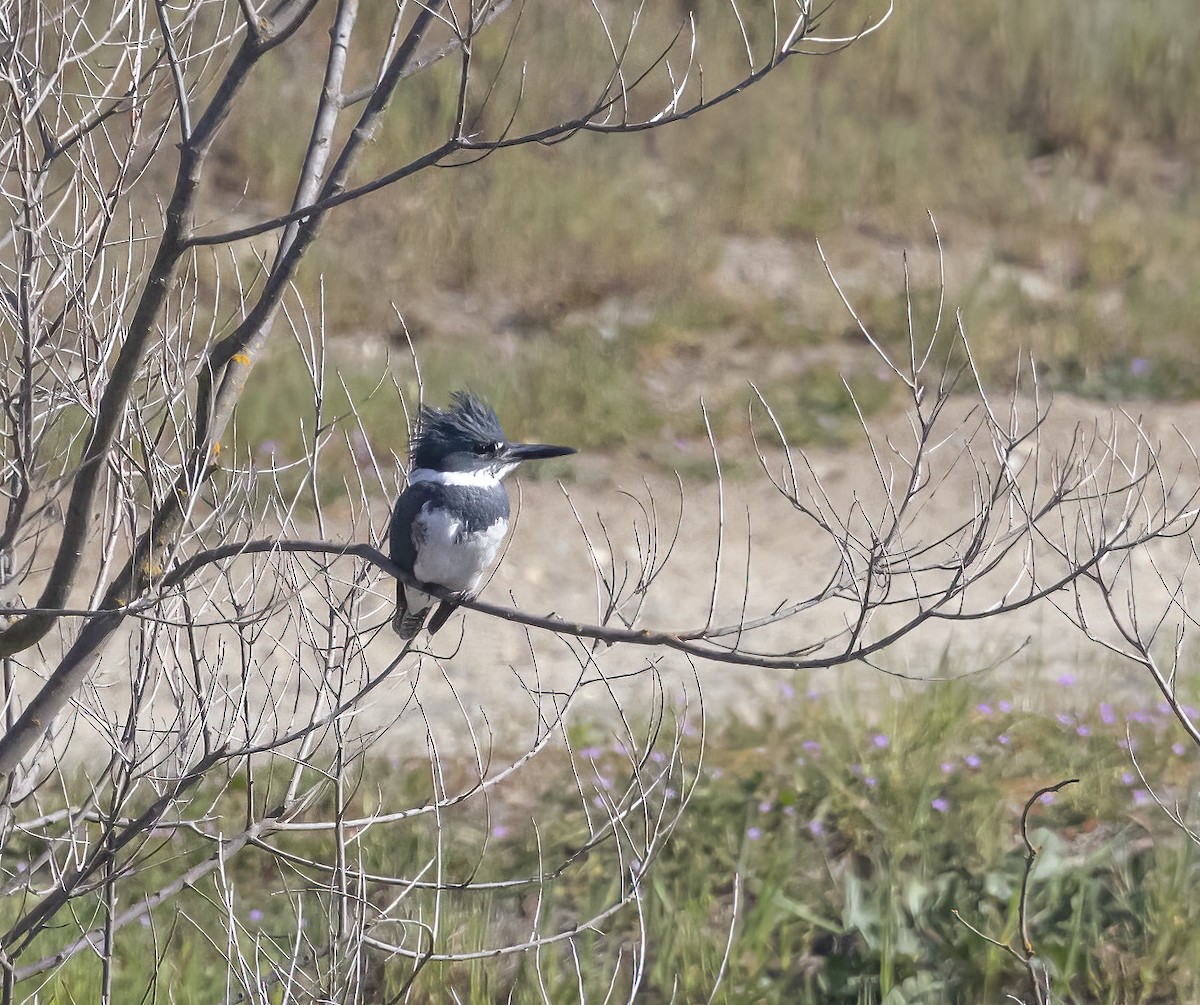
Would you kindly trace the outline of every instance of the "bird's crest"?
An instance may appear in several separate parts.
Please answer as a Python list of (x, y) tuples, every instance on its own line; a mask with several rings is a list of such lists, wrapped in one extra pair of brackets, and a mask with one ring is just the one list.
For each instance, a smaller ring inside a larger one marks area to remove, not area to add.
[(453, 406), (447, 410), (428, 405), (422, 405), (410, 444), (410, 457), (415, 467), (429, 466), (428, 461), (456, 450), (462, 450), (474, 443), (504, 443), (506, 438), (497, 416), (493, 409), (477, 396), (469, 391), (457, 391), (452, 393)]

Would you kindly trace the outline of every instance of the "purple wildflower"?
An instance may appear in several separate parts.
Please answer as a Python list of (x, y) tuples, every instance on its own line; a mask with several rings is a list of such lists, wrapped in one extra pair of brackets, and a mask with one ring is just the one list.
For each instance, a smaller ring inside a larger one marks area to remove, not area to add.
[(1100, 704), (1099, 709), (1101, 720), (1105, 725), (1113, 725), (1116, 721), (1116, 717), (1111, 704), (1104, 702)]
[(1141, 356), (1133, 358), (1130, 362), (1129, 369), (1132, 376), (1137, 377), (1141, 377), (1147, 375), (1151, 368), (1151, 362), (1147, 357)]
[(1090, 727), (1082, 723), (1076, 726), (1077, 735), (1081, 737), (1087, 737), (1091, 735)]
[(758, 805), (758, 811), (764, 814), (769, 813), (773, 808), (773, 803), (769, 800), (763, 800)]
[(1076, 677), (1073, 673), (1067, 672), (1063, 672), (1057, 679), (1057, 683), (1065, 687), (1073, 686), (1077, 681)]
[(952, 773), (955, 769), (955, 765), (949, 762), (942, 762), (940, 766), (941, 770), (944, 774), (948, 774)]
[(761, 839), (762, 835), (761, 829), (757, 827), (749, 827), (746, 833), (747, 838), (751, 841), (757, 841)]
[(808, 829), (814, 837), (819, 837), (824, 834), (825, 828), (822, 820), (818, 818), (813, 818), (808, 825)]
[(802, 748), (813, 753), (819, 753), (821, 749), (821, 745), (818, 741), (812, 740), (807, 740), (802, 743)]
[(249, 920), (254, 923), (261, 922), (264, 916), (262, 911), (258, 908), (254, 908), (249, 911), (248, 916)]
[(943, 814), (947, 812), (949, 808), (949, 801), (942, 797), (935, 797), (931, 802), (931, 807), (936, 811)]
[(978, 769), (981, 765), (981, 758), (976, 754), (972, 753), (964, 756), (963, 761), (969, 767), (973, 769)]
[(873, 736), (873, 742), (876, 748), (885, 749), (890, 746), (890, 738), (885, 734), (880, 733)]
[(784, 682), (780, 684), (780, 691), (781, 697), (785, 700), (790, 700), (794, 698), (795, 694), (795, 689), (790, 683)]
[(1011, 736), (1007, 733), (1001, 733), (997, 738), (997, 742), (1003, 745), (1009, 745), (1011, 742)]
[(1007, 700), (1001, 700), (998, 704), (1000, 711), (1005, 714), (1011, 713), (1013, 707), (1011, 702)]
[(1044, 805), (1050, 805), (1056, 802), (1056, 794), (1052, 792), (1045, 792), (1039, 797), (1039, 801)]
[(1136, 775), (1132, 772), (1126, 771), (1122, 774), (1121, 779), (1122, 783), (1127, 786), (1131, 786), (1138, 780)]
[(491, 832), (493, 837), (497, 839), (503, 839), (508, 835), (509, 831), (508, 827), (502, 824), (498, 824), (493, 827)]
[(874, 788), (878, 785), (877, 780), (874, 776), (867, 776), (864, 780), (865, 784), (870, 788)]
[(1145, 789), (1139, 788), (1132, 791), (1133, 804), (1139, 807), (1152, 804), (1154, 801), (1152, 795)]
[(1065, 713), (1057, 713), (1056, 718), (1061, 725), (1067, 726), (1072, 724), (1073, 718), (1069, 715)]
[(1181, 756), (1185, 753), (1186, 749), (1183, 743), (1177, 742), (1172, 745), (1172, 750), (1177, 756)]
[(985, 716), (991, 716), (993, 713), (993, 709), (991, 705), (987, 703), (981, 703), (976, 706), (976, 711)]

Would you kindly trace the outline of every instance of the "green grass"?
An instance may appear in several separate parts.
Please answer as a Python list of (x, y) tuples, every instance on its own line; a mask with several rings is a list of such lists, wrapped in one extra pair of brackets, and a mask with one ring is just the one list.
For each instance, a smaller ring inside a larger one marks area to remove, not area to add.
[[(662, 420), (637, 377), (640, 344), (629, 332), (594, 347), (589, 331), (568, 329), (523, 340), (502, 355), (502, 367), (493, 356), (465, 353), (462, 347), (432, 347), (422, 353), (420, 367), (427, 402), (445, 406), (451, 391), (466, 388), (485, 396), (504, 421), (507, 434), (514, 439), (569, 443), (581, 449), (623, 449), (642, 440), (653, 440)], [(418, 399), (417, 373), (406, 351), (398, 347), (391, 359), (370, 365), (355, 363), (329, 367), (320, 417), (315, 409), (312, 377), (297, 346), (285, 344), (273, 348), (252, 379), (258, 383), (236, 410), (234, 440), (240, 457), (283, 465), (301, 458), (318, 424), (334, 433), (321, 464), (320, 491), (335, 496), (342, 493), (342, 480), (349, 477), (366, 444), (385, 465), (392, 454), (406, 460), (408, 434), (396, 389), (402, 388), (411, 407)], [(571, 461), (558, 461), (531, 468), (529, 477), (570, 478)], [(295, 482), (306, 475), (298, 470), (290, 476)]]
[[(716, 476), (699, 403), (658, 399), (638, 376), (664, 359), (687, 360), (700, 351), (695, 342), (716, 336), (729, 305), (706, 304), (702, 316), (682, 311), (670, 314), (671, 321), (623, 329), (614, 338), (597, 340), (591, 328), (575, 327), (529, 337), (501, 350), (502, 366), (490, 355), (468, 354), (460, 347), (431, 346), (421, 354), (420, 373), (428, 403), (445, 404), (451, 391), (466, 387), (484, 396), (497, 411), (513, 439), (569, 443), (584, 451), (636, 451), (640, 461), (680, 472), (685, 478), (707, 480)], [(279, 478), (289, 496), (308, 475), (298, 464), (319, 425), (327, 438), (315, 484), (325, 501), (344, 496), (346, 480), (354, 484), (354, 464), (364, 464), (368, 445), (387, 475), (393, 455), (406, 460), (408, 434), (395, 386), (402, 387), (410, 406), (417, 400), (417, 373), (407, 352), (398, 348), (389, 360), (368, 364), (352, 362), (330, 370), (318, 417), (311, 375), (295, 344), (272, 347), (253, 378), (257, 385), (236, 408), (233, 441), (238, 462), (291, 467)], [(898, 401), (898, 383), (872, 368), (846, 374), (832, 363), (813, 363), (794, 376), (769, 378), (758, 383), (791, 445), (843, 446), (861, 441), (859, 410), (870, 421)], [(709, 421), (720, 445), (743, 441), (752, 392), (739, 384), (707, 399)], [(570, 459), (532, 466), (526, 477), (573, 480), (574, 464)], [(757, 469), (757, 461), (726, 450), (722, 469), (727, 476), (750, 477)], [(769, 431), (764, 416), (759, 432)]]
[[(1200, 852), (1153, 807), (1122, 746), (1128, 728), (1145, 775), (1171, 800), (1194, 790), (1196, 756), (1161, 708), (1100, 704), (1092, 687), (1068, 682), (1032, 688), (1043, 708), (1000, 687), (947, 684), (914, 689), (868, 716), (836, 693), (798, 693), (805, 681), (783, 679), (770, 716), (756, 724), (731, 722), (709, 732), (701, 772), (672, 776), (681, 793), (696, 782), (682, 822), (645, 879), (646, 980), (639, 1002), (706, 1001), (721, 965), (736, 892), (740, 904), (725, 977), (715, 1001), (733, 1003), (996, 1001), (1009, 994), (1030, 998), (1022, 967), (956, 920), (954, 911), (990, 937), (1017, 945), (1017, 911), (1024, 860), (1018, 828), (1021, 805), (1040, 788), (1072, 776), (1081, 780), (1032, 812), (1030, 834), (1039, 851), (1029, 894), (1029, 934), (1063, 1002), (1148, 1002), (1190, 999), (1200, 992)], [(549, 753), (512, 802), (493, 794), (489, 818), (478, 804), (445, 814), (443, 876), (484, 880), (527, 874), (579, 842), (584, 819), (564, 755)], [(161, 977), (178, 1003), (208, 1002), (224, 967), (207, 940), (224, 917), (208, 881), (156, 913), (153, 930), (132, 926), (118, 938), (117, 1000), (138, 1000), (147, 985), (146, 960), (157, 938)], [(322, 931), (328, 896), (250, 850), (229, 865), (244, 949), (265, 938), (286, 955), (300, 904), (310, 933)], [(428, 966), (418, 977), (409, 1001), (443, 1001), (447, 986), (471, 1003), (542, 1001), (531, 956), (515, 960)], [(529, 927), (528, 892), (445, 895), (439, 907), (448, 950), (486, 947)], [(542, 915), (564, 926), (612, 897), (618, 881), (610, 851), (602, 847), (575, 864), (541, 902)], [(434, 852), (435, 832), (421, 820), (360, 834), (354, 850), (370, 870), (409, 875)], [(614, 971), (618, 989), (629, 982), (628, 950), (637, 936), (636, 916), (626, 910), (607, 934), (589, 933), (577, 942), (589, 996), (601, 996)], [(429, 797), (428, 769), (371, 761), (356, 783), (352, 811), (417, 804)], [(619, 780), (629, 763), (623, 750), (586, 726), (577, 727), (575, 748), (584, 779)], [(576, 978), (569, 954), (561, 947), (542, 952), (540, 983), (553, 1002), (576, 1000)], [(98, 965), (80, 957), (52, 981), (54, 1001), (89, 1000)], [(158, 862), (133, 882), (148, 887), (205, 849), (181, 833), (164, 843)], [(410, 973), (401, 962), (376, 954), (364, 962), (380, 995), (398, 990)], [(327, 835), (292, 835), (280, 843), (300, 855), (329, 861), (334, 847)], [(235, 785), (218, 806), (232, 826), (241, 816), (244, 792)], [(412, 892), (405, 906), (427, 917), (433, 902)], [(33, 841), (5, 850), (10, 862), (37, 851)], [(36, 945), (43, 952), (60, 937), (52, 929)], [(450, 764), (450, 779), (471, 769)], [(684, 743), (694, 762), (696, 737)]]
[[(1192, 396), (1200, 386), (1200, 365), (1191, 349), (1200, 280), (1199, 206), (1188, 168), (1200, 150), (1197, 67), (1188, 55), (1200, 46), (1200, 27), (1185, 0), (1166, 0), (1141, 10), (1109, 0), (1079, 10), (1051, 3), (1016, 16), (999, 0), (973, 4), (921, 0), (900, 6), (885, 30), (830, 58), (795, 60), (759, 87), (710, 113), (661, 131), (627, 137), (579, 136), (561, 145), (503, 152), (470, 167), (423, 174), (333, 215), (297, 282), (312, 303), (321, 277), (329, 331), (354, 337), (395, 332), (393, 306), (415, 317), (432, 290), (481, 297), (488, 331), (464, 338), (447, 332), (436, 309), (414, 331), (436, 391), (470, 383), (513, 403), (556, 438), (593, 448), (636, 441), (665, 456), (674, 437), (698, 435), (695, 409), (682, 421), (672, 392), (693, 358), (712, 414), (743, 416), (746, 393), (739, 369), (722, 379), (731, 352), (750, 359), (755, 380), (767, 383), (781, 358), (791, 365), (846, 333), (848, 321), (819, 272), (804, 272), (781, 296), (732, 295), (713, 279), (730, 235), (777, 238), (805, 247), (821, 236), (835, 264), (859, 274), (855, 301), (882, 341), (895, 346), (905, 333), (898, 249), (929, 245), (926, 208), (939, 217), (951, 270), (963, 249), (983, 251), (978, 270), (950, 288), (987, 375), (1006, 381), (1019, 350), (1033, 350), (1048, 385), (1103, 399)], [(608, 45), (587, 6), (551, 2), (527, 4), (510, 58), (527, 66), (520, 123), (544, 123), (568, 114), (589, 96)], [(279, 93), (303, 92), (294, 66), (269, 57), (223, 137), (219, 189), (283, 209), (289, 197), (286, 167), (308, 137), (303, 114), (277, 116)], [(412, 157), (445, 136), (456, 69), (448, 63), (405, 82), (362, 168), (363, 178)], [(707, 88), (741, 71), (742, 44), (726, 3), (697, 2)], [(587, 320), (602, 304), (639, 303), (651, 319), (621, 322), (614, 334)], [(868, 350), (850, 335), (841, 368), (852, 381), (875, 368)], [(860, 24), (866, 7), (836, 4), (821, 27), (831, 32)], [(255, 388), (274, 418), (296, 411), (270, 381)], [(644, 17), (645, 46), (675, 15), (675, 5), (660, 5)], [(494, 32), (477, 48), (480, 71), (499, 60), (502, 36)], [(920, 302), (931, 300), (937, 276), (918, 269), (912, 285)], [(501, 88), (483, 123), (496, 128), (514, 91)], [(764, 35), (766, 4), (745, 8), (752, 39)], [(1029, 276), (1052, 282), (1049, 300), (1030, 291)], [(307, 37), (315, 73), (323, 34)], [(480, 367), (470, 360), (499, 353), (500, 366)], [(1016, 269), (1012, 282), (999, 278), (998, 265)], [(801, 439), (820, 420), (798, 423)]]

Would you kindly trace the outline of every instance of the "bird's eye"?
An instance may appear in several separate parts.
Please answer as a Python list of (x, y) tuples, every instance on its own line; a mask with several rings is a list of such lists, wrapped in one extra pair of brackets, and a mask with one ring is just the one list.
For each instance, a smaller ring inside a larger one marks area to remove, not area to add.
[(500, 444), (494, 442), (492, 443), (477, 443), (474, 447), (474, 453), (479, 456), (491, 457), (496, 455), (500, 449)]

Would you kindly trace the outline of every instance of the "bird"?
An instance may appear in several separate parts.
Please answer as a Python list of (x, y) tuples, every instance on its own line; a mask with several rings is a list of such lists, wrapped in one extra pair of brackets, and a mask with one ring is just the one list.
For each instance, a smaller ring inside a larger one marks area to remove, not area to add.
[[(427, 625), (430, 636), (439, 630), (463, 599), (473, 599), (485, 574), (492, 568), (509, 526), (510, 500), (502, 479), (525, 461), (563, 456), (577, 452), (573, 447), (536, 443), (509, 443), (494, 409), (469, 390), (452, 393), (452, 408), (421, 407), (410, 444), (408, 484), (395, 503), (390, 522), (390, 558), (395, 565), (415, 581), (456, 594), (455, 600), (442, 600)], [(398, 578), (393, 630), (405, 642), (417, 637), (438, 598)]]

